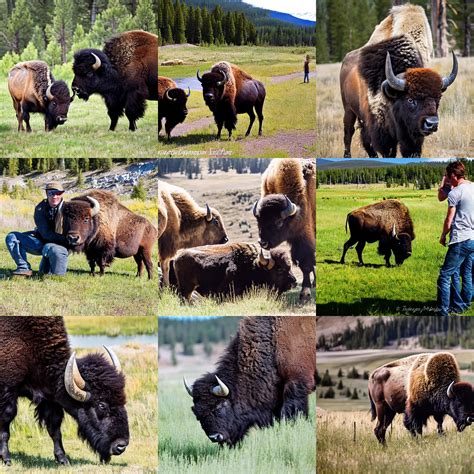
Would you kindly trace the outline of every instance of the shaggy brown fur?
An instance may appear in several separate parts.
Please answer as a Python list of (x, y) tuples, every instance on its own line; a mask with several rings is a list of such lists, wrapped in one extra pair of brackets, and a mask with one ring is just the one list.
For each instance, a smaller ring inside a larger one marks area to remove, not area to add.
[(436, 71), (426, 68), (411, 68), (406, 71), (405, 76), (407, 83), (407, 94), (413, 98), (422, 100), (428, 98), (432, 98), (438, 101), (441, 99), (442, 93), (442, 78)]
[(158, 76), (158, 100), (162, 100), (166, 90), (173, 88), (177, 88), (177, 84), (172, 79), (162, 76)]
[(229, 80), (225, 85), (224, 88), (223, 96), (228, 97), (231, 103), (234, 103), (235, 101), (237, 90), (242, 89), (244, 82), (248, 80), (253, 80), (252, 76), (251, 76), (243, 70), (234, 64), (225, 61), (221, 61), (213, 65), (210, 72), (218, 72), (223, 71), (226, 73)]

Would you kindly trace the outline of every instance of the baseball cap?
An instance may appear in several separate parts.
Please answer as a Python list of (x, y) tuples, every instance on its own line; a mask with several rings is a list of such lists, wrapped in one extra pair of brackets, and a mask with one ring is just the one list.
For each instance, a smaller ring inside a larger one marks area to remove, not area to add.
[(47, 182), (45, 189), (46, 191), (53, 190), (57, 191), (64, 192), (64, 189), (61, 183), (57, 181), (52, 181), (48, 183)]

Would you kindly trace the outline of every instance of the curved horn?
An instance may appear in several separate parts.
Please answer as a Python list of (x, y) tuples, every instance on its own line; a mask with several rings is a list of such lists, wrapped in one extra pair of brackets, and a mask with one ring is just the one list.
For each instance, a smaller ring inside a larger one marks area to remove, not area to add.
[(458, 71), (458, 62), (455, 54), (453, 50), (452, 52), (453, 62), (452, 70), (448, 77), (443, 77), (442, 80), (442, 90), (444, 91), (453, 83), (456, 78)]
[(395, 222), (393, 225), (391, 235), (392, 233), (392, 237), (396, 237), (397, 235), (396, 231), (396, 227)]
[(46, 90), (45, 94), (49, 101), (50, 99), (50, 101), (54, 100), (54, 96), (51, 91), (52, 85), (51, 83)]
[(169, 94), (169, 90), (172, 88), (168, 88), (165, 92), (165, 98), (169, 100), (175, 102), (173, 101), (177, 101), (177, 99), (175, 98), (170, 97)]
[(395, 75), (393, 71), (391, 61), (390, 54), (391, 53), (387, 52), (385, 67), (386, 80), (389, 86), (393, 89), (400, 91), (404, 91), (406, 88), (406, 80), (399, 78)]
[(254, 205), (253, 208), (252, 212), (253, 212), (254, 217), (258, 217), (257, 213), (257, 209), (259, 202), (259, 200), (257, 200)]
[(453, 386), (455, 382), (453, 380), (449, 386), (448, 386), (447, 390), (447, 394), (448, 398), (454, 398)]
[(95, 58), (95, 62), (92, 66), (93, 70), (96, 70), (101, 67), (101, 61), (99, 57), (95, 54), (91, 52), (92, 56)]
[(93, 217), (98, 214), (100, 210), (100, 206), (99, 202), (95, 199), (89, 196), (86, 196), (89, 201), (90, 201), (92, 205), (91, 212), (91, 217)]
[(269, 263), (271, 259), (271, 257), (269, 257), (265, 256), (262, 247), (259, 254), (259, 264), (264, 267), (266, 267)]
[(215, 377), (218, 383), (218, 386), (214, 386), (212, 389), (212, 393), (217, 396), (221, 397), (225, 397), (228, 396), (229, 392), (230, 392), (228, 387), (222, 382), (216, 374)]
[(118, 372), (121, 372), (122, 368), (121, 369), (121, 364), (116, 354), (112, 349), (107, 347), (108, 346), (103, 345), (104, 348), (107, 352), (110, 357), (111, 360), (113, 365)]
[(292, 203), (290, 199), (285, 195), (286, 203), (287, 204), (286, 208), (282, 211), (281, 212), (281, 218), (284, 219), (290, 216), (293, 216), (297, 211), (297, 206), (293, 203)]
[(192, 391), (192, 386), (189, 385), (184, 377), (183, 378), (184, 385), (185, 387), (187, 392), (191, 397), (193, 396)]
[(202, 83), (202, 79), (199, 74), (199, 70), (198, 68), (196, 75), (199, 82)]
[(82, 402), (86, 402), (91, 397), (90, 393), (84, 390), (85, 386), (85, 382), (80, 373), (77, 365), (76, 358), (76, 353), (74, 352), (70, 357), (66, 366), (64, 374), (64, 382), (67, 393), (73, 398), (78, 401)]
[(190, 91), (190, 87), (188, 85), (188, 94), (186, 94), (186, 97), (189, 97), (191, 93)]
[(219, 72), (223, 75), (223, 79), (222, 80), (217, 82), (216, 84), (217, 86), (221, 86), (228, 82), (228, 77), (225, 71), (219, 70)]
[(206, 221), (210, 222), (212, 219), (212, 213), (210, 208), (208, 204), (206, 202)]

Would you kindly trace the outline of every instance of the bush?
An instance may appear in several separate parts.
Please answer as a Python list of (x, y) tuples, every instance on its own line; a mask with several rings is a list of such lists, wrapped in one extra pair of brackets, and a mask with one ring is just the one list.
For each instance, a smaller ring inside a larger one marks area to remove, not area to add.
[(143, 184), (143, 182), (140, 178), (136, 186), (134, 186), (131, 194), (131, 198), (134, 199), (138, 199), (144, 201), (146, 200), (147, 194)]
[(329, 387), (324, 396), (324, 398), (329, 399), (327, 398), (331, 399), (335, 398), (335, 392), (333, 388), (331, 387)]
[(328, 370), (326, 370), (322, 378), (321, 385), (324, 386), (329, 387), (333, 385), (334, 385)]
[(359, 398), (357, 391), (357, 390), (355, 387), (351, 396), (351, 399), (354, 400), (358, 400)]
[(359, 373), (355, 367), (351, 367), (353, 368), (348, 372), (347, 377), (347, 378), (358, 379), (360, 378), (360, 374)]
[(337, 389), (340, 390), (342, 390), (344, 387), (342, 380), (340, 379), (337, 385)]

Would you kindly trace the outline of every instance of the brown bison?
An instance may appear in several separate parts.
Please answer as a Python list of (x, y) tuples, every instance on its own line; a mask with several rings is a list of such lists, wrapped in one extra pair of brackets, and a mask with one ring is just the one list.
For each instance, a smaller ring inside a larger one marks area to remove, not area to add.
[(432, 47), (431, 34), (423, 8), (409, 5), (393, 8), (390, 21), (384, 20), (384, 25), (380, 25), (367, 45), (347, 54), (342, 63), (340, 74), (341, 95), (344, 109), (344, 157), (351, 157), (351, 141), (355, 130), (354, 125), (357, 119), (361, 133), (361, 141), (369, 157), (377, 157), (379, 153), (384, 157), (396, 157), (398, 146), (403, 157), (421, 157), (424, 138), (437, 131), (439, 123), (438, 112), (439, 103), (443, 92), (454, 82), (458, 69), (457, 60), (453, 52), (453, 64), (451, 73), (446, 77), (442, 77), (435, 71), (426, 67)]
[(220, 139), (223, 125), (227, 129), (230, 137), (237, 124), (237, 114), (247, 113), (251, 119), (245, 136), (250, 134), (255, 118), (254, 108), (259, 120), (259, 135), (262, 135), (263, 109), (266, 93), (263, 83), (254, 79), (248, 74), (237, 66), (224, 61), (212, 65), (211, 72), (203, 74), (202, 79), (197, 70), (197, 79), (202, 83), (204, 101), (213, 113), (218, 130), (217, 139)]
[(249, 429), (253, 426), (261, 427), (271, 426), (275, 420), (293, 420), (300, 414), (308, 417), (308, 395), (315, 390), (316, 362), (316, 325), (315, 317), (263, 317), (244, 317), (240, 322), (238, 333), (229, 344), (218, 364), (215, 372), (206, 374), (194, 382), (191, 388), (184, 379), (186, 389), (193, 399), (194, 404), (192, 410), (209, 439), (222, 445), (234, 446), (241, 441)]
[(381, 444), (385, 444), (385, 433), (397, 413), (404, 413), (404, 424), (413, 436), (419, 435), (431, 415), (437, 421), (439, 434), (443, 433), (442, 425), (445, 415), (451, 416), (460, 432), (474, 422), (474, 393), (473, 386), (467, 382), (460, 382), (459, 368), (456, 360), (452, 354), (445, 352), (431, 354), (427, 353), (404, 358), (384, 365), (374, 370), (369, 378), (368, 389), (371, 408), (372, 420), (377, 419), (377, 424), (374, 430), (375, 435)]
[(206, 204), (205, 208), (199, 207), (190, 194), (181, 188), (159, 180), (158, 185), (158, 250), (162, 273), (162, 284), (169, 285), (169, 275), (170, 261), (176, 253), (180, 249), (212, 244), (222, 244), (228, 241), (224, 224), (218, 211), (211, 208)]
[(280, 293), (288, 290), (296, 284), (296, 280), (291, 271), (291, 263), (286, 252), (282, 249), (274, 249), (265, 253), (254, 244), (246, 243), (229, 243), (221, 245), (213, 245), (198, 247), (180, 251), (172, 262), (170, 274), (170, 283), (175, 285), (183, 298), (190, 300), (193, 291), (197, 291), (201, 296), (214, 295), (224, 296), (228, 295), (239, 296), (253, 286), (265, 286), (276, 289)]
[(113, 193), (102, 190), (93, 190), (64, 203), (63, 210), (63, 234), (74, 252), (85, 252), (93, 276), (96, 263), (100, 270), (100, 275), (104, 275), (105, 267), (110, 265), (115, 258), (123, 258), (134, 257), (138, 267), (137, 276), (141, 276), (144, 264), (150, 280), (153, 275), (153, 269), (152, 254), (154, 245), (157, 239), (157, 230), (147, 219), (132, 212), (120, 203)]
[(18, 131), (24, 131), (23, 120), (26, 124), (26, 131), (31, 133), (30, 120), (30, 113), (40, 113), (44, 115), (45, 123), (45, 131), (49, 131), (54, 130), (57, 126), (66, 123), (68, 111), (74, 96), (70, 96), (68, 87), (64, 81), (56, 81), (52, 75), (48, 65), (42, 61), (27, 61), (16, 64), (9, 72), (8, 79), (8, 88), (12, 99), (18, 122)]
[(54, 444), (54, 457), (59, 464), (70, 464), (62, 443), (61, 426), (65, 411), (78, 423), (78, 434), (100, 457), (101, 462), (109, 462), (112, 455), (121, 455), (129, 444), (129, 429), (126, 409), (125, 380), (118, 358), (111, 349), (105, 348), (110, 356), (109, 360), (101, 354), (89, 354), (79, 358), (71, 351), (62, 317), (9, 317), (0, 317), (0, 457), (7, 466), (12, 462), (8, 444), (10, 436), (10, 425), (16, 417), (19, 397), (26, 397), (36, 406), (35, 415), (40, 425), (46, 428)]
[(393, 251), (396, 264), (400, 266), (412, 253), (412, 242), (415, 238), (414, 227), (407, 206), (395, 199), (389, 199), (356, 209), (348, 214), (346, 220), (346, 232), (349, 225), (350, 237), (345, 243), (340, 263), (344, 265), (346, 252), (357, 242), (356, 249), (360, 265), (363, 265), (362, 253), (366, 243), (379, 242), (378, 250), (379, 254), (384, 256), (387, 267), (390, 267), (390, 259)]
[(158, 134), (162, 128), (162, 120), (165, 119), (165, 130), (169, 141), (173, 128), (178, 124), (184, 122), (188, 112), (186, 105), (187, 99), (190, 95), (189, 87), (187, 95), (183, 89), (177, 87), (177, 84), (169, 78), (158, 75)]
[(315, 176), (315, 164), (313, 160), (286, 159), (273, 159), (262, 177), (261, 199), (256, 202), (253, 208), (253, 213), (257, 220), (259, 229), (260, 245), (265, 249), (271, 249), (286, 241), (290, 244), (292, 260), (298, 265), (303, 273), (302, 288), (300, 298), (305, 300), (311, 296), (311, 288), (310, 274), (314, 273), (315, 261), (316, 213), (315, 195), (316, 191)]
[(75, 75), (72, 84), (72, 89), (80, 99), (87, 101), (91, 94), (97, 93), (102, 96), (105, 102), (111, 122), (109, 130), (115, 130), (119, 118), (124, 112), (129, 121), (129, 130), (136, 131), (136, 121), (145, 115), (146, 100), (158, 100), (158, 39), (156, 35), (144, 31), (136, 30), (122, 33), (113, 37), (106, 42), (103, 51), (95, 49), (83, 49), (74, 54), (73, 70)]

